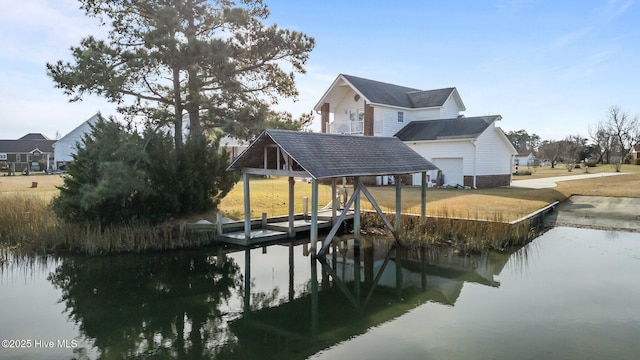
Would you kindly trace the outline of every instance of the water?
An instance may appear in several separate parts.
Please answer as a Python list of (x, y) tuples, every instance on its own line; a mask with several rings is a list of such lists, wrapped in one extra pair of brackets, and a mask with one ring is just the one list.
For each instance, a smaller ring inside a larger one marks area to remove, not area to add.
[(6, 258), (0, 265), (0, 338), (11, 342), (0, 347), (0, 359), (113, 359), (128, 358), (305, 359), (367, 358), (440, 359), (637, 359), (640, 349), (640, 234), (569, 228), (554, 228), (524, 248), (503, 253), (489, 253), (463, 257), (448, 250), (398, 250), (376, 241), (362, 246), (359, 263), (354, 261), (353, 242), (342, 243), (324, 264), (311, 262), (306, 245), (276, 245), (247, 251), (211, 248), (204, 250), (97, 258), (77, 257), (24, 259)]

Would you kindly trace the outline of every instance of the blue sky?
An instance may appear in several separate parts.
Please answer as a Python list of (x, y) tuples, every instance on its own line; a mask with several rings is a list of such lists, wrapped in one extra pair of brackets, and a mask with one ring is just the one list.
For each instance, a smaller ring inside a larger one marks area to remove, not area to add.
[[(615, 104), (631, 115), (640, 114), (640, 7), (636, 0), (598, 0), (564, 1), (533, 0), (369, 1), (303, 1), (265, 0), (272, 12), (268, 22), (303, 32), (315, 38), (316, 46), (307, 65), (307, 73), (296, 78), (300, 95), (297, 102), (283, 100), (277, 109), (290, 111), (294, 116), (310, 111), (337, 76), (341, 73), (427, 90), (453, 86), (457, 88), (466, 106), (465, 116), (500, 114), (504, 119), (498, 124), (506, 131), (524, 129), (545, 139), (560, 139), (570, 134), (588, 135), (588, 127), (606, 118), (608, 108)], [(75, 0), (0, 0), (0, 108), (0, 139), (17, 138), (29, 132), (40, 132), (51, 138), (65, 134), (98, 111), (108, 115), (114, 112), (114, 106), (96, 98), (88, 98), (80, 103), (68, 103), (67, 99), (46, 75), (45, 63), (69, 58), (69, 48), (89, 34), (104, 34), (107, 30), (98, 28), (95, 20), (84, 17)], [(313, 125), (313, 130), (319, 131), (319, 118)]]

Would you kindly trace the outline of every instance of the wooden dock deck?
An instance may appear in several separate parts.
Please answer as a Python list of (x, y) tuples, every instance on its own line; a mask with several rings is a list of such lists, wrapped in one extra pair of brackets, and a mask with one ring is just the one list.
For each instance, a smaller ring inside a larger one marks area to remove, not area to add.
[(280, 240), (288, 238), (288, 233), (286, 232), (267, 229), (253, 229), (250, 233), (250, 238), (247, 242), (244, 231), (240, 231), (225, 233), (216, 236), (216, 241), (238, 245), (247, 246)]
[[(249, 240), (245, 239), (244, 224), (242, 221), (226, 223), (222, 225), (222, 233), (215, 234), (214, 238), (216, 242), (227, 243), (236, 245), (247, 246), (271, 242), (290, 238), (288, 233), (289, 229), (289, 222), (287, 216), (278, 216), (280, 217), (267, 218), (265, 224), (265, 219), (255, 219), (251, 221), (252, 227)], [(296, 214), (294, 218), (293, 230), (294, 234), (293, 239), (299, 233), (309, 232), (311, 228), (311, 222), (310, 217), (303, 214)], [(332, 224), (332, 210), (318, 211), (318, 229), (324, 229), (331, 228)], [(349, 210), (345, 217), (347, 219), (353, 219), (353, 211)], [(211, 224), (211, 230), (215, 232), (215, 224)], [(342, 210), (338, 210), (336, 216), (339, 217)]]

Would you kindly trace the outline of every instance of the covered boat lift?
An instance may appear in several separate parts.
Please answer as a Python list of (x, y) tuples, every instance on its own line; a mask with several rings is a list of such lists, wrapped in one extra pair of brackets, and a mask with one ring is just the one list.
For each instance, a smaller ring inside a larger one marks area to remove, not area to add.
[[(361, 194), (365, 195), (385, 224), (396, 236), (401, 222), (401, 182), (396, 180), (396, 228), (392, 226), (360, 178), (366, 176), (379, 176), (392, 175), (399, 179), (400, 175), (422, 173), (421, 212), (421, 219), (426, 217), (426, 185), (427, 171), (439, 169), (395, 137), (377, 137), (329, 134), (267, 129), (260, 134), (228, 167), (228, 171), (241, 170), (243, 178), (244, 200), (244, 231), (240, 234), (224, 234), (221, 238), (242, 236), (247, 246), (251, 244), (253, 238), (260, 236), (260, 231), (251, 231), (250, 175), (281, 176), (289, 177), (289, 194), (288, 237), (295, 237), (294, 196), (295, 177), (310, 178), (312, 187), (310, 229), (310, 252), (315, 255), (324, 255), (347, 215), (349, 209), (353, 206), (354, 239), (360, 240), (360, 206)], [(319, 180), (331, 180), (332, 192), (331, 228), (320, 249), (316, 249), (318, 238), (318, 184)], [(354, 191), (340, 212), (336, 200), (337, 178), (353, 177)]]

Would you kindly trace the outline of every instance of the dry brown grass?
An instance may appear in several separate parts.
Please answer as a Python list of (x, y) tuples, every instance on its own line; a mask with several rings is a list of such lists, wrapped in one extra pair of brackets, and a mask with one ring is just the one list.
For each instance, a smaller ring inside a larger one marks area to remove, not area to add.
[[(39, 175), (22, 176), (24, 175), (8, 176), (0, 176), (0, 193), (6, 193), (35, 195), (46, 200), (49, 200), (59, 192), (56, 186), (61, 186), (63, 183), (63, 177), (59, 175), (55, 175), (37, 174)], [(33, 188), (32, 185), (33, 182), (38, 182), (37, 187)]]
[[(545, 167), (529, 167), (523, 166), (519, 168), (522, 173), (527, 171), (533, 173), (529, 175), (514, 176), (514, 180), (521, 180), (552, 177), (577, 175), (587, 173), (591, 173), (616, 172), (614, 165), (611, 164), (599, 165), (595, 167), (572, 169), (571, 173), (567, 169), (564, 164), (560, 164), (553, 168), (549, 166)], [(637, 165), (623, 164), (620, 172), (627, 173), (640, 173), (640, 166)]]
[[(193, 246), (200, 243), (198, 239), (187, 239), (181, 231), (156, 228), (120, 228), (116, 229), (80, 228), (71, 224), (60, 224), (46, 205), (58, 191), (55, 186), (62, 185), (62, 177), (55, 175), (0, 177), (0, 202), (4, 205), (0, 209), (0, 244), (11, 246), (22, 244), (24, 248), (35, 252), (64, 251), (74, 251), (94, 254), (124, 251), (140, 251), (169, 249)], [(453, 223), (449, 228), (461, 230), (455, 236), (449, 233), (439, 234), (422, 227), (410, 226), (406, 233), (413, 231), (413, 238), (423, 241), (437, 243), (446, 240), (462, 248), (471, 249), (478, 246), (502, 247), (508, 241), (522, 237), (527, 226), (507, 229), (497, 224), (515, 220), (558, 200), (563, 200), (574, 195), (626, 197), (640, 198), (640, 172), (621, 175), (559, 182), (557, 188), (545, 189), (527, 189), (506, 187), (474, 190), (448, 189), (428, 189), (427, 198), (428, 215), (443, 217), (490, 220), (485, 224), (469, 226), (465, 221)], [(286, 214), (288, 210), (288, 178), (253, 179), (251, 183), (252, 217), (259, 217), (262, 212), (267, 212), (269, 216)], [(221, 203), (220, 208), (230, 217), (241, 218), (244, 211), (242, 185), (240, 181)], [(380, 186), (368, 188), (383, 210), (395, 212), (395, 186)], [(405, 185), (402, 189), (403, 212), (416, 213), (420, 211), (420, 188)], [(311, 197), (311, 185), (303, 182), (295, 182), (295, 212), (302, 212), (302, 197)], [(321, 206), (329, 202), (331, 195), (331, 186), (319, 185), (319, 202)], [(373, 208), (363, 200), (362, 208)], [(38, 187), (32, 188), (32, 182), (38, 181)], [(348, 193), (352, 194), (352, 188), (348, 186)], [(421, 238), (430, 233), (431, 238)], [(213, 218), (211, 213), (204, 218)], [(490, 233), (496, 236), (485, 236)]]
[[(493, 219), (498, 215), (510, 221), (541, 208), (555, 201), (561, 201), (573, 195), (628, 197), (640, 197), (640, 166), (625, 165), (622, 170), (629, 173), (617, 176), (558, 182), (557, 188), (547, 189), (529, 189), (505, 187), (473, 190), (449, 189), (427, 189), (427, 207), (429, 215), (484, 219)], [(251, 198), (252, 218), (260, 217), (262, 212), (266, 212), (269, 216), (288, 214), (288, 185), (287, 178), (251, 179)], [(34, 195), (47, 201), (59, 192), (55, 187), (62, 185), (62, 177), (57, 175), (36, 175), (34, 176), (16, 176), (10, 177), (0, 176), (0, 194), (4, 193)], [(228, 216), (238, 219), (243, 216), (243, 185), (240, 181), (221, 203), (219, 208)], [(395, 186), (389, 186), (369, 187), (369, 189), (383, 210), (395, 211)], [(403, 212), (420, 213), (420, 188), (407, 186), (402, 189)], [(311, 184), (297, 181), (295, 185), (295, 212), (302, 212), (302, 197), (311, 198)], [(329, 202), (331, 197), (331, 186), (319, 185), (319, 203), (322, 207)], [(580, 172), (567, 173), (566, 169), (541, 169), (547, 173), (557, 177), (562, 174), (576, 175)], [(606, 173), (613, 170), (612, 166), (605, 165), (594, 168)], [(38, 181), (38, 188), (30, 188), (33, 181)], [(363, 208), (373, 208), (363, 200)], [(352, 187), (348, 187), (348, 193), (352, 194)]]

